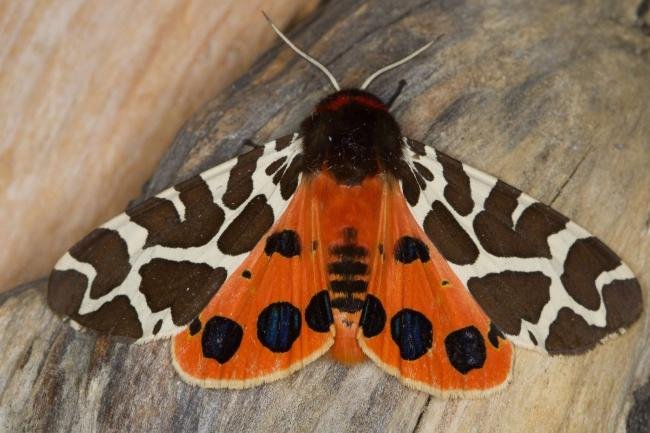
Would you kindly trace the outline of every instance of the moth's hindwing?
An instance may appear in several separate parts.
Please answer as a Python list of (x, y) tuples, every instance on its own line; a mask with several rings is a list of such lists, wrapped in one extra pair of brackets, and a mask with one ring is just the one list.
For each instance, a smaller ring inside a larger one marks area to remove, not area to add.
[(511, 344), (500, 335), (436, 248), (413, 217), (399, 188), (396, 184), (388, 193), (380, 210), (380, 254), (375, 255), (357, 337), (362, 350), (382, 368), (408, 385), (440, 397), (459, 395), (466, 397), (479, 396), (499, 389), (507, 383), (511, 370), (513, 350)]
[(155, 196), (120, 215), (93, 231), (74, 246), (58, 261), (50, 277), (47, 298), (53, 311), (69, 316), (74, 324), (106, 333), (125, 336), (144, 341), (177, 333), (193, 320), (250, 252), (287, 206), (299, 183), (302, 163), (302, 140), (295, 134), (271, 142), (211, 169)]
[(187, 329), (173, 338), (172, 349), (175, 368), (186, 381), (206, 387), (220, 387), (239, 388), (252, 386), (284, 377), (325, 353), (333, 345), (335, 332), (321, 249), (316, 247), (318, 240), (318, 205), (310, 187), (302, 182), (286, 210), (266, 236), (257, 245), (249, 256), (230, 277), (219, 292)]
[(558, 212), (499, 180), (420, 143), (404, 138), (405, 165), (400, 173), (402, 189), (415, 218), (431, 241), (447, 260), (455, 273), (494, 323), (511, 341), (520, 346), (554, 354), (580, 353), (590, 349), (607, 336), (629, 326), (641, 315), (642, 303), (640, 286), (630, 270), (605, 244)]

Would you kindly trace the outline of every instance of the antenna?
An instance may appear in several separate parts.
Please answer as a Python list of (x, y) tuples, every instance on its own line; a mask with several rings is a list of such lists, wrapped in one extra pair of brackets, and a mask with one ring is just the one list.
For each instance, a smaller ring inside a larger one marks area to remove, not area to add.
[(365, 90), (372, 81), (380, 75), (401, 65), (407, 62), (415, 57), (424, 51), (440, 39), (444, 34), (439, 36), (434, 40), (426, 44), (417, 50), (400, 60), (386, 66), (380, 69), (368, 77), (364, 82), (360, 88), (361, 90)]
[(271, 26), (272, 28), (285, 43), (298, 54), (312, 64), (321, 70), (328, 78), (332, 84), (334, 88), (338, 91), (340, 90), (340, 86), (335, 78), (328, 69), (313, 58), (295, 46), (275, 25), (264, 11), (261, 11)]

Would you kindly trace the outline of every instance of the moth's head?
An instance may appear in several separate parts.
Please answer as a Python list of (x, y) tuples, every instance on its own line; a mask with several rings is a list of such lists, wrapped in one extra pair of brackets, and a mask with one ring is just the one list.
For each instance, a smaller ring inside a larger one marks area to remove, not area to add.
[(324, 98), (315, 106), (312, 112), (303, 122), (301, 126), (302, 132), (313, 137), (331, 144), (339, 143), (348, 146), (370, 145), (360, 138), (371, 129), (381, 128), (381, 124), (390, 124), (394, 133), (399, 134), (399, 127), (389, 112), (389, 108), (380, 98), (369, 92), (358, 89), (344, 89), (333, 93)]
[(324, 66), (294, 45), (271, 21), (265, 14), (274, 31), (298, 54), (322, 71), (329, 80), (336, 91), (319, 102), (310, 115), (301, 123), (301, 132), (305, 154), (305, 171), (329, 170), (341, 184), (358, 185), (364, 178), (383, 172), (392, 172), (396, 171), (402, 156), (401, 132), (398, 124), (389, 112), (388, 107), (381, 99), (365, 90), (376, 77), (410, 60), (431, 46), (435, 41), (430, 42), (402, 59), (380, 69), (368, 77), (358, 89), (341, 89), (333, 74)]
[(328, 170), (341, 183), (352, 185), (358, 184), (365, 178), (389, 169), (395, 164), (394, 160), (401, 157), (401, 132), (398, 124), (390, 113), (385, 103), (375, 95), (360, 89), (344, 89), (331, 94), (319, 102), (311, 114), (301, 123), (301, 132), (305, 154), (305, 165), (308, 171)]

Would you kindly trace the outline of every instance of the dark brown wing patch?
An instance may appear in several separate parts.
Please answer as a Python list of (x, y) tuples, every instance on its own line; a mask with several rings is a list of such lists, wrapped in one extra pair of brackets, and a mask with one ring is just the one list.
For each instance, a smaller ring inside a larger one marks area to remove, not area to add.
[[(641, 314), (643, 304), (639, 285), (632, 272), (608, 247), (564, 216), (509, 185), (437, 151), (407, 139), (403, 148), (406, 164), (421, 175), (418, 164), (430, 171), (433, 177), (424, 188), (414, 182), (404, 188), (405, 192), (419, 186), (419, 200), (408, 200), (411, 209), (428, 236), (497, 327), (504, 332), (509, 340), (525, 347), (535, 347), (553, 353), (577, 353), (591, 348), (606, 336), (631, 325)], [(498, 343), (498, 339), (490, 338), (491, 344)]]
[(171, 308), (172, 321), (178, 326), (184, 325), (190, 322), (196, 315), (209, 301), (219, 289), (225, 280), (227, 275), (226, 269), (220, 267), (215, 269), (206, 264), (201, 264), (184, 261), (179, 262), (156, 258), (141, 267), (139, 271), (142, 278), (139, 290), (145, 295), (149, 308), (154, 312), (161, 311), (167, 308)]
[[(58, 261), (51, 275), (47, 297), (53, 310), (67, 315), (80, 325), (89, 327), (101, 332), (109, 332), (144, 340), (172, 335), (194, 319), (245, 257), (271, 226), (276, 216), (284, 211), (300, 177), (302, 139), (295, 134), (251, 151), (235, 160), (226, 162), (163, 192), (109, 221), (86, 237)], [(281, 173), (290, 172), (288, 179)]]
[(133, 222), (147, 229), (148, 235), (144, 248), (156, 245), (174, 248), (189, 248), (203, 245), (217, 234), (224, 220), (224, 210), (214, 202), (212, 195), (207, 184), (199, 175), (183, 182), (174, 188), (179, 192), (179, 197), (185, 207), (185, 217), (183, 221), (171, 201), (157, 197), (153, 197), (132, 209), (126, 211)]
[(116, 287), (122, 283), (128, 274), (131, 268), (126, 242), (114, 231), (108, 229), (100, 228), (93, 231), (73, 247), (70, 251), (71, 256), (80, 261), (89, 263), (96, 269), (97, 275), (93, 281), (90, 291), (90, 298), (97, 299), (107, 294)]
[(267, 202), (265, 195), (258, 195), (252, 199), (235, 219), (226, 228), (219, 238), (218, 243), (219, 248), (223, 253), (235, 256), (244, 253), (251, 251), (264, 234), (270, 229), (274, 221), (274, 217), (273, 210)]
[(447, 183), (444, 190), (444, 195), (450, 205), (461, 215), (468, 215), (473, 211), (474, 203), (471, 196), (470, 181), (468, 176), (463, 169), (461, 162), (442, 153), (436, 152), (437, 158), (443, 169), (443, 175)]
[(474, 228), (479, 239), (486, 251), (497, 256), (506, 257), (551, 257), (548, 241), (549, 236), (562, 230), (566, 225), (568, 219), (541, 203), (534, 203), (526, 208), (515, 225), (513, 225), (512, 215), (518, 204), (517, 200), (521, 192), (500, 181), (493, 188), (485, 202), (485, 210), (479, 213), (474, 220)]
[(432, 205), (431, 209), (426, 216), (423, 223), (423, 227), (425, 232), (429, 238), (448, 261), (461, 265), (474, 263), (478, 256), (479, 252), (476, 246), (467, 233), (454, 218), (449, 211), (440, 201), (436, 201)]
[(55, 269), (50, 276), (49, 287), (47, 295), (48, 304), (55, 312), (68, 316), (79, 324), (103, 333), (126, 336), (133, 338), (140, 338), (143, 334), (142, 328), (137, 313), (126, 296), (117, 296), (110, 301), (104, 304), (97, 310), (84, 315), (78, 313), (87, 285), (87, 278), (82, 274), (73, 270), (60, 271)]
[(303, 170), (303, 157), (299, 155), (293, 159), (288, 167), (279, 177), (279, 181), (281, 190), (281, 194), (284, 199), (287, 200), (293, 195), (298, 185), (299, 176)]
[(562, 282), (569, 294), (579, 303), (589, 309), (597, 310), (601, 304), (600, 295), (596, 286), (596, 280), (602, 272), (613, 270), (620, 265), (621, 261), (609, 248), (596, 238), (592, 237), (577, 240), (570, 248), (564, 264), (564, 272), (561, 277)]
[(222, 198), (224, 205), (231, 209), (236, 209), (246, 201), (251, 195), (253, 191), (253, 181), (252, 176), (255, 171), (257, 166), (257, 162), (264, 152), (264, 147), (257, 147), (250, 151), (239, 156), (236, 165), (231, 169), (231, 173), (228, 179), (227, 188)]
[(518, 335), (521, 328), (521, 318), (531, 323), (537, 323), (543, 308), (550, 299), (550, 289), (551, 279), (540, 272), (519, 272), (505, 271), (500, 273), (492, 273), (480, 278), (470, 278), (468, 282), (468, 288), (477, 301), (499, 329), (511, 335)]

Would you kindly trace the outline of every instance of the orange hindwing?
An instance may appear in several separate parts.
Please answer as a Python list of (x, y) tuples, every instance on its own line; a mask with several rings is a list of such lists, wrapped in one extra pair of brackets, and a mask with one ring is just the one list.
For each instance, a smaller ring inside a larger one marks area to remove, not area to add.
[(263, 240), (257, 244), (248, 258), (242, 263), (198, 317), (187, 329), (174, 337), (172, 347), (174, 362), (177, 369), (186, 380), (208, 387), (222, 387), (239, 388), (279, 379), (304, 366), (328, 350), (334, 341), (331, 311), (320, 251), (315, 245), (316, 233), (312, 209), (315, 204), (308, 188), (301, 186), (286, 210)]
[(365, 353), (382, 368), (406, 384), (439, 396), (458, 394), (468, 396), (499, 388), (508, 380), (512, 362), (512, 346), (492, 327), (488, 318), (450, 268), (448, 264), (415, 221), (397, 184), (391, 184), (380, 209), (380, 232), (378, 240), (383, 253), (375, 257), (358, 335), (359, 344)]

